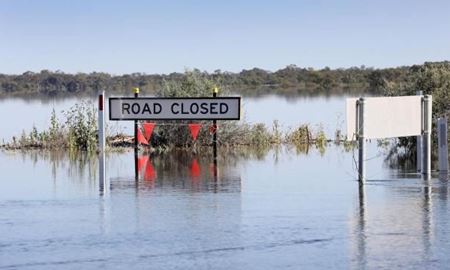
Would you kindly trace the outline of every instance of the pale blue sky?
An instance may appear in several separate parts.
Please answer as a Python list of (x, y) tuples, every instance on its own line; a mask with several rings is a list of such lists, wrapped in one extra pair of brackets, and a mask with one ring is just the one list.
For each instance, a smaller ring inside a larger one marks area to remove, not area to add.
[(137, 72), (152, 73), (166, 73), (183, 71), (186, 67), (210, 71), (217, 69), (234, 72), (255, 67), (273, 71), (291, 64), (303, 67), (321, 68), (328, 66), (333, 68), (365, 65), (371, 67), (389, 67), (450, 59), (450, 1), (343, 0), (339, 1), (304, 0), (294, 1), (239, 1), (235, 0), (219, 1), (171, 0), (151, 1), (61, 0), (0, 0), (0, 73), (22, 73), (26, 71), (59, 70), (70, 73), (100, 71), (117, 74)]

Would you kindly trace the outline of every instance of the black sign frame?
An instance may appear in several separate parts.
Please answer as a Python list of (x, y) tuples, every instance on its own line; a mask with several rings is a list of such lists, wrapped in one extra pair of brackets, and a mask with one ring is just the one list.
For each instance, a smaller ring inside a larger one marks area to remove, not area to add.
[[(241, 97), (233, 97), (227, 96), (229, 97), (136, 97), (138, 98), (132, 97), (112, 97), (108, 98), (108, 102), (109, 106), (108, 110), (109, 120), (114, 121), (131, 121), (135, 120), (142, 121), (150, 120), (155, 121), (163, 121), (168, 120), (166, 121), (182, 120), (186, 121), (191, 120), (240, 120), (241, 116)], [(209, 117), (205, 118), (200, 117), (196, 118), (150, 118), (152, 117), (146, 118), (137, 118), (139, 119), (131, 118), (112, 118), (111, 111), (111, 104), (112, 100), (128, 100), (132, 101), (141, 100), (215, 100), (219, 101), (224, 99), (233, 100), (238, 100), (238, 118), (213, 118)]]

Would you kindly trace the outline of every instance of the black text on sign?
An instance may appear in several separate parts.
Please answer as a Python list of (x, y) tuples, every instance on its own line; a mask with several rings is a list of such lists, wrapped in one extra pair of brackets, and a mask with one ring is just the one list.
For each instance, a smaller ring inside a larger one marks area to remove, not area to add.
[(109, 98), (110, 120), (184, 120), (188, 119), (195, 120), (240, 120), (240, 97), (224, 97), (220, 98)]

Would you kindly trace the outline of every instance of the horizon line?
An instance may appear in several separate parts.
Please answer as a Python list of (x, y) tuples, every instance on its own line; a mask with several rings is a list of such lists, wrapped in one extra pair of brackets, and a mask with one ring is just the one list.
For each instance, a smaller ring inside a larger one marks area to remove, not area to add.
[(153, 76), (157, 75), (161, 76), (173, 74), (174, 73), (179, 74), (183, 74), (187, 72), (197, 70), (203, 73), (212, 74), (219, 70), (221, 74), (231, 73), (232, 74), (238, 74), (242, 72), (257, 69), (262, 70), (268, 73), (274, 73), (281, 70), (285, 69), (289, 67), (293, 67), (301, 69), (305, 69), (315, 71), (319, 71), (329, 69), (332, 71), (341, 70), (346, 70), (354, 68), (370, 70), (378, 70), (389, 69), (406, 68), (419, 65), (423, 65), (429, 63), (445, 63), (450, 61), (450, 60), (441, 60), (437, 61), (424, 61), (420, 63), (408, 64), (393, 66), (385, 66), (381, 67), (369, 66), (362, 64), (358, 66), (355, 65), (347, 67), (335, 67), (325, 66), (320, 68), (314, 67), (299, 66), (295, 64), (288, 64), (281, 68), (274, 70), (266, 69), (254, 66), (254, 67), (248, 69), (244, 68), (239, 71), (233, 71), (221, 70), (219, 67), (211, 71), (206, 70), (202, 70), (198, 68), (194, 67), (185, 67), (183, 71), (175, 71), (168, 73), (149, 73), (138, 71), (134, 72), (122, 73), (117, 73), (101, 71), (95, 71), (95, 70), (87, 72), (86, 71), (68, 72), (58, 69), (54, 70), (46, 69), (42, 69), (38, 71), (31, 70), (27, 70), (21, 73), (6, 73), (0, 72), (1, 75), (12, 76), (18, 76), (23, 75), (30, 72), (36, 74), (42, 73), (44, 71), (48, 71), (49, 73), (60, 74), (72, 75), (81, 74), (91, 74), (96, 73), (107, 74), (113, 76), (122, 76), (126, 75), (139, 74), (145, 76)]

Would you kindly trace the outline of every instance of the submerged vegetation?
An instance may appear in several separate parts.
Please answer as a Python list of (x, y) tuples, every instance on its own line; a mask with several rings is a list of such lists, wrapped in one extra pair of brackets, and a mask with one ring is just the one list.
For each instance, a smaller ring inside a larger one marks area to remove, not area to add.
[[(2, 148), (13, 149), (29, 149), (33, 148), (50, 149), (62, 149), (95, 151), (97, 147), (97, 111), (92, 102), (82, 102), (63, 113), (64, 119), (60, 121), (54, 111), (51, 116), (51, 124), (47, 131), (39, 131), (34, 127), (30, 133), (25, 132), (18, 138), (13, 138), (11, 142), (4, 144)], [(273, 145), (286, 144), (295, 145), (299, 150), (314, 144), (320, 149), (324, 149), (328, 141), (321, 128), (314, 130), (309, 125), (303, 125), (291, 131), (282, 132), (276, 120), (270, 129), (263, 124), (251, 124), (235, 121), (219, 121), (217, 132), (218, 141), (219, 145), (226, 147), (248, 146), (267, 147)], [(191, 136), (187, 125), (193, 121), (158, 121), (149, 143), (149, 147), (161, 151), (176, 148), (200, 147), (213, 144), (211, 131), (212, 121), (196, 121), (203, 126), (195, 142)], [(208, 96), (216, 86), (215, 82), (195, 72), (188, 72), (182, 81), (176, 82), (166, 82), (158, 93), (159, 96), (172, 97), (182, 96), (189, 97)], [(107, 144), (110, 148), (129, 147), (134, 146), (134, 138), (131, 136), (113, 132), (107, 129)], [(222, 94), (227, 94), (226, 89)]]
[(92, 151), (96, 150), (97, 144), (97, 113), (92, 102), (85, 101), (75, 105), (68, 111), (63, 113), (64, 117), (64, 122), (59, 120), (53, 109), (50, 119), (50, 127), (46, 130), (42, 131), (38, 131), (36, 127), (32, 128), (31, 132), (27, 132), (23, 131), (19, 137), (13, 137), (11, 141), (3, 145), (3, 148), (12, 149), (30, 149), (34, 148), (49, 149), (58, 149), (81, 150)]
[[(26, 150), (35, 149), (58, 150), (69, 150), (69, 152), (76, 152), (80, 151), (93, 152), (97, 150), (98, 139), (97, 134), (96, 110), (92, 102), (84, 102), (74, 105), (69, 111), (63, 113), (63, 120), (61, 121), (53, 110), (50, 118), (51, 126), (46, 130), (40, 131), (34, 126), (29, 133), (24, 131), (19, 137), (13, 137), (11, 141), (3, 144), (0, 148), (11, 150)], [(261, 123), (254, 124), (219, 121), (218, 136), (218, 144), (225, 148), (254, 147), (261, 149), (266, 149), (276, 145), (290, 145), (296, 147), (297, 152), (306, 152), (309, 147), (314, 146), (323, 151), (329, 142), (324, 133), (320, 128), (316, 130), (305, 124), (295, 129), (284, 132), (280, 131), (278, 121), (274, 122), (271, 128)], [(171, 149), (188, 148), (198, 149), (212, 144), (212, 135), (210, 131), (211, 121), (204, 121), (196, 142), (192, 139), (186, 121), (177, 121), (177, 123), (163, 123), (156, 125), (149, 146), (142, 147), (154, 149), (150, 151), (164, 152)], [(106, 140), (109, 150), (134, 147), (134, 140), (133, 136), (120, 133), (113, 134), (109, 128)]]

